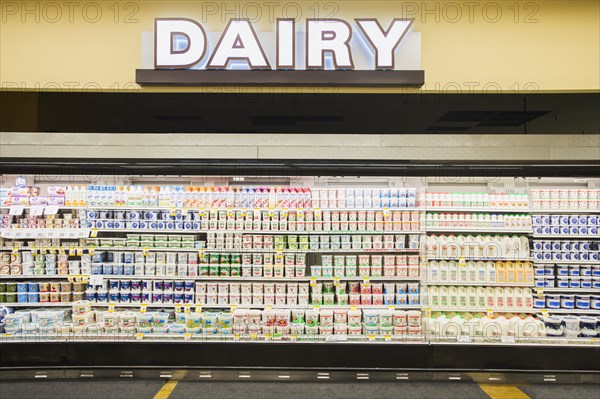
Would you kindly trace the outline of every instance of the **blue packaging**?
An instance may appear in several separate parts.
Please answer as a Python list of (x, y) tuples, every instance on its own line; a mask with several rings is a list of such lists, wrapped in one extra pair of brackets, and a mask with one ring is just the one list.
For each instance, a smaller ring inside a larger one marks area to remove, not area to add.
[(32, 303), (38, 303), (39, 301), (39, 293), (35, 292), (30, 292), (27, 296), (27, 302)]
[(163, 289), (166, 291), (172, 291), (174, 287), (173, 281), (169, 280), (167, 280), (163, 282)]
[(116, 264), (117, 263), (113, 264), (113, 274), (116, 275), (123, 275), (124, 271), (124, 267), (122, 263)]
[(26, 282), (18, 282), (17, 285), (17, 292), (20, 293), (27, 293), (28, 291), (28, 283)]
[(127, 303), (131, 302), (131, 293), (128, 289), (128, 291), (121, 291), (120, 294), (120, 298), (121, 302), (123, 302)]
[(109, 280), (108, 281), (108, 285), (109, 289), (118, 289), (119, 287), (119, 280), (111, 279)]
[(103, 264), (101, 263), (93, 263), (91, 266), (91, 274), (96, 275), (101, 275), (103, 271)]
[(28, 294), (26, 293), (17, 293), (17, 302), (20, 303), (27, 303), (28, 301)]
[(174, 303), (175, 303), (179, 304), (184, 302), (184, 294), (181, 292), (176, 292), (175, 294), (174, 292), (173, 299)]
[(102, 274), (107, 275), (113, 275), (113, 265), (111, 264), (103, 264), (102, 269)]
[(129, 276), (130, 276), (134, 275), (135, 269), (134, 265), (132, 264), (124, 264), (123, 267), (123, 274)]
[(194, 301), (194, 294), (192, 293), (185, 292), (184, 295), (184, 302), (187, 303), (193, 303)]
[(175, 292), (183, 292), (184, 288), (184, 282), (180, 280), (178, 280), (174, 282), (174, 286), (173, 288)]
[(164, 288), (164, 284), (162, 280), (154, 280), (153, 283), (153, 290), (163, 290)]
[(39, 283), (37, 282), (29, 282), (28, 285), (28, 292), (32, 293), (37, 292), (39, 292)]

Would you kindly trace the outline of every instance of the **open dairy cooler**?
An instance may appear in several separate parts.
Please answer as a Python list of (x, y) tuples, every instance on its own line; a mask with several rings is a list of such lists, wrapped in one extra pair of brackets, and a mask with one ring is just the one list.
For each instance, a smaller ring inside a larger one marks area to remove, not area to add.
[[(35, 176), (5, 176), (1, 194), (0, 332), (4, 366), (35, 364), (44, 352), (48, 361), (102, 365), (124, 362), (143, 349), (162, 353), (151, 364), (218, 364), (240, 366), (261, 360), (261, 365), (400, 367), (480, 367), (493, 357), (502, 367), (527, 368), (523, 360), (512, 360), (503, 348), (508, 346), (557, 368), (596, 369), (600, 343), (599, 180), (590, 178), (574, 186), (573, 179), (472, 179), (466, 184), (419, 178), (298, 178), (273, 182), (259, 176), (114, 178), (89, 182), (73, 176), (67, 182)], [(209, 357), (190, 357), (186, 348), (192, 346)], [(482, 349), (462, 360), (459, 353), (469, 347)], [(239, 352), (240, 346), (251, 350), (245, 358)], [(217, 351), (228, 355), (214, 363)], [(107, 349), (101, 357), (98, 348)]]

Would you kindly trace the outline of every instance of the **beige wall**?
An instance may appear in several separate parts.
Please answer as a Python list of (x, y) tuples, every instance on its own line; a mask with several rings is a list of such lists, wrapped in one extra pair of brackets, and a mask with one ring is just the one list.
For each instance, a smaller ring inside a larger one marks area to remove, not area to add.
[(142, 141), (139, 134), (45, 133), (1, 133), (0, 138), (0, 157), (32, 158), (114, 158), (123, 159), (152, 158), (175, 159), (179, 158), (200, 159), (361, 159), (443, 161), (593, 161), (600, 161), (600, 135), (378, 135), (343, 135), (257, 134), (144, 134)]
[[(600, 89), (600, 29), (599, 25), (600, 1), (485, 1), (477, 2), (417, 1), (346, 1), (318, 2), (320, 18), (332, 14), (339, 18), (377, 17), (387, 21), (393, 16), (416, 17), (414, 29), (422, 33), (422, 66), (426, 73), (425, 91), (476, 91), (500, 89), (505, 92), (524, 91), (596, 91)], [(261, 6), (262, 19), (256, 24), (258, 30), (271, 30), (267, 1), (250, 2), (154, 1), (83, 1), (79, 2), (17, 1), (1, 0), (0, 87), (5, 89), (60, 90), (141, 90), (135, 83), (135, 70), (140, 64), (141, 33), (152, 30), (154, 17), (186, 17), (202, 20), (203, 8), (217, 6), (217, 14), (207, 18), (206, 30), (221, 30), (225, 18), (236, 16), (253, 16), (249, 3)], [(304, 17), (315, 17), (315, 0), (291, 2), (301, 6)], [(274, 17), (282, 17), (286, 1), (274, 6)], [(392, 92), (400, 89), (354, 89), (337, 90)], [(146, 91), (182, 91), (176, 88), (144, 89)], [(227, 9), (235, 11), (228, 15), (222, 15)], [(457, 3), (462, 15), (457, 17)], [(289, 16), (294, 9), (288, 6)]]

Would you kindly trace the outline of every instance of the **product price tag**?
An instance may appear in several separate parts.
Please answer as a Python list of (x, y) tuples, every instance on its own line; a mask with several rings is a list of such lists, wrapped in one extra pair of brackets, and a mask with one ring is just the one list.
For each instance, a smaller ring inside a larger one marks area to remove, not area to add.
[(471, 341), (471, 337), (467, 335), (462, 335), (457, 337), (457, 342), (462, 343), (470, 343)]
[(389, 217), (390, 213), (390, 209), (386, 207), (384, 208), (383, 209), (383, 213), (384, 217)]
[(143, 333), (137, 333), (136, 335), (136, 339), (138, 340), (142, 340), (144, 335)]
[(237, 307), (237, 304), (232, 304), (231, 303), (230, 308), (232, 311), (236, 309), (237, 309), (238, 305)]
[[(90, 247), (89, 249), (88, 247), (88, 252), (90, 255), (94, 255), (95, 253), (95, 247)], [(83, 248), (82, 248), (77, 251), (81, 254), (83, 252)]]
[(175, 304), (175, 312), (177, 313), (181, 313), (182, 311), (182, 306), (179, 304)]
[(61, 245), (59, 248), (59, 254), (61, 255), (65, 255), (65, 247)]
[(239, 333), (235, 333), (234, 336), (234, 340), (239, 341), (240, 337), (240, 334)]
[(147, 257), (149, 253), (150, 250), (149, 247), (144, 247), (142, 251), (142, 255), (145, 257)]
[(49, 251), (51, 254), (55, 254), (56, 252), (56, 247), (52, 246), (50, 248), (49, 246)]
[(13, 205), (10, 207), (9, 214), (10, 215), (15, 216), (19, 216), (23, 213), (24, 209), (24, 206), (20, 205)]
[(176, 207), (170, 207), (170, 216), (176, 216)]
[(48, 248), (46, 246), (41, 246), (40, 251), (40, 252), (44, 254), (47, 253)]
[(494, 313), (493, 309), (488, 309), (487, 311), (487, 315), (488, 317), (492, 317), (494, 314)]
[(198, 255), (202, 257), (202, 255), (203, 257), (205, 253), (205, 249), (203, 248), (198, 250)]
[(187, 314), (191, 313), (192, 307), (191, 309), (191, 304), (187, 303), (184, 306), (184, 312)]
[(58, 213), (59, 207), (55, 205), (51, 206), (46, 206), (44, 210), (44, 214), (47, 215), (54, 215)]
[(16, 246), (13, 246), (12, 250), (12, 254), (14, 255), (18, 254), (19, 250), (20, 249)]
[(514, 336), (501, 336), (500, 338), (502, 343), (515, 343), (516, 341)]
[(389, 342), (391, 341), (391, 335), (384, 335), (384, 341)]
[(316, 281), (317, 283), (316, 277), (310, 277), (310, 286), (312, 287), (316, 286)]
[(228, 207), (226, 211), (227, 216), (228, 218), (232, 218), (234, 215), (234, 213), (231, 207)]
[(73, 283), (75, 280), (75, 276), (71, 274), (70, 273), (67, 277), (68, 282)]
[(363, 281), (364, 286), (368, 287), (370, 285), (370, 281), (369, 278), (364, 278)]
[(36, 205), (38, 206), (31, 206), (30, 211), (30, 215), (33, 216), (39, 216), (43, 215), (44, 211), (44, 206)]
[(115, 311), (115, 304), (114, 302), (110, 302), (108, 305), (108, 312), (112, 313), (113, 312)]
[(293, 334), (289, 336), (290, 341), (297, 341), (297, 335)]
[(367, 338), (368, 338), (369, 341), (374, 341), (375, 339), (375, 335), (373, 334), (369, 334)]
[(200, 305), (198, 306), (196, 306), (196, 311), (197, 313), (201, 313), (202, 311), (202, 306)]
[(184, 340), (190, 340), (192, 336), (192, 334), (190, 333), (185, 333), (184, 336)]
[(252, 340), (256, 340), (257, 338), (257, 334), (255, 333), (254, 333), (250, 334), (251, 341)]
[(321, 308), (317, 305), (316, 305), (312, 307), (314, 308), (313, 309), (316, 311), (317, 311)]
[(393, 311), (394, 309), (395, 311), (395, 307), (393, 306), (388, 306), (388, 309)]
[(247, 215), (247, 210), (246, 208), (242, 208), (241, 211), (241, 217), (245, 218)]
[(96, 228), (92, 228), (90, 232), (90, 237), (92, 238), (96, 238), (98, 234), (98, 229)]
[(140, 313), (145, 313), (147, 310), (147, 305), (146, 303), (142, 303), (140, 306)]
[(544, 295), (544, 293), (543, 288), (536, 288), (536, 292), (538, 296), (543, 297)]
[(357, 306), (350, 306), (350, 310), (355, 311), (357, 310)]
[(432, 311), (431, 307), (427, 307), (429, 308), (426, 308), (426, 317), (429, 317), (427, 318), (431, 317)]
[(334, 281), (333, 282), (334, 286), (339, 286), (340, 284), (340, 278), (338, 277), (334, 277)]
[(272, 309), (272, 305), (268, 304), (270, 305), (265, 305), (265, 310), (270, 311)]
[(70, 256), (74, 256), (76, 255), (76, 251), (74, 246), (69, 246), (69, 254)]
[(544, 317), (549, 317), (549, 314), (547, 310), (542, 310), (541, 313)]

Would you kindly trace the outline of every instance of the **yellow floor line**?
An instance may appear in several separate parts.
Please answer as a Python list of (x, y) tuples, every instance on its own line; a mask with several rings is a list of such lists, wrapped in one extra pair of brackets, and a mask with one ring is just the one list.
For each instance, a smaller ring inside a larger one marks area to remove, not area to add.
[(168, 399), (171, 393), (172, 393), (179, 381), (177, 380), (167, 380), (163, 386), (154, 397), (154, 399)]
[(492, 399), (530, 399), (532, 398), (515, 386), (505, 385), (479, 384), (480, 388)]

